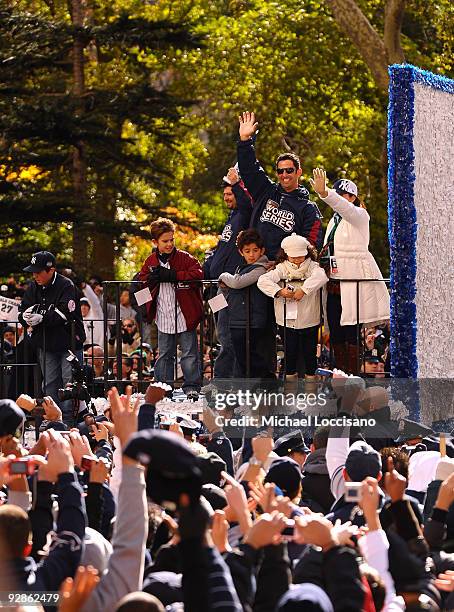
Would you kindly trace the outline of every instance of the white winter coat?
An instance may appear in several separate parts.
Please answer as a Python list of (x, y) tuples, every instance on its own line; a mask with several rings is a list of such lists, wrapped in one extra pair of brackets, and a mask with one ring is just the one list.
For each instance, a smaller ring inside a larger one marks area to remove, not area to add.
[[(382, 275), (374, 258), (368, 249), (369, 243), (369, 225), (370, 217), (366, 210), (351, 203), (333, 190), (329, 189), (326, 197), (321, 199), (330, 206), (333, 210), (341, 215), (342, 219), (339, 223), (334, 236), (334, 253), (338, 271), (332, 278), (337, 279), (383, 279)], [(354, 325), (358, 322), (363, 323), (376, 323), (389, 320), (390, 316), (390, 300), (387, 288), (384, 282), (359, 283), (359, 319), (357, 311), (357, 284), (353, 282), (340, 283), (342, 312), (340, 325)], [(325, 243), (334, 224), (333, 217), (328, 224), (325, 235)]]
[(320, 294), (319, 289), (329, 281), (323, 269), (315, 262), (308, 258), (299, 267), (287, 261), (278, 264), (276, 268), (260, 276), (257, 282), (257, 286), (262, 292), (271, 297), (275, 297), (274, 301), (276, 321), (279, 325), (284, 326), (284, 303), (287, 302), (287, 309), (291, 300), (275, 296), (277, 292), (285, 286), (284, 280), (289, 281), (293, 287), (302, 289), (306, 294), (297, 304), (297, 319), (287, 319), (286, 326), (295, 329), (302, 329), (317, 326), (320, 322)]

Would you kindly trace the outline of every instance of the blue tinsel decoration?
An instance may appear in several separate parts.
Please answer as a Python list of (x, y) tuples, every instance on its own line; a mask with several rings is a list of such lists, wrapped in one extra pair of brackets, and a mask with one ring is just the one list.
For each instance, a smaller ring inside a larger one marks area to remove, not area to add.
[(417, 68), (409, 64), (389, 66), (390, 79), (388, 117), (388, 227), (390, 247), (391, 273), (391, 372), (393, 377), (408, 378), (417, 378), (418, 364), (416, 354), (417, 330), (417, 315), (414, 301), (416, 292), (416, 250), (417, 222), (414, 201), (414, 142), (413, 137), (414, 115), (414, 82), (420, 83), (447, 93), (454, 93), (454, 81)]
[(414, 67), (405, 65), (394, 65), (389, 68), (390, 77), (388, 119), (388, 227), (390, 248), (391, 310), (391, 376), (402, 378), (415, 378), (417, 374), (416, 341), (416, 309), (414, 304), (416, 271), (416, 213), (414, 205), (414, 158), (413, 135), (414, 109)]

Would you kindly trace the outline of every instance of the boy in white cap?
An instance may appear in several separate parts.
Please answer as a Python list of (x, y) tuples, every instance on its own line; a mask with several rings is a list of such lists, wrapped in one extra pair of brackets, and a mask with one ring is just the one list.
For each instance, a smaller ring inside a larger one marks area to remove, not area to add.
[(320, 321), (320, 288), (329, 281), (324, 271), (316, 262), (317, 254), (316, 250), (306, 238), (293, 233), (281, 241), (281, 250), (277, 258), (278, 264), (276, 268), (261, 276), (257, 283), (260, 290), (270, 297), (274, 297), (275, 313), (281, 336), (285, 341), (286, 378), (290, 380), (298, 378), (297, 363), (300, 340), (305, 363), (305, 373), (307, 378), (313, 378), (317, 365), (316, 351), (317, 345), (317, 334)]

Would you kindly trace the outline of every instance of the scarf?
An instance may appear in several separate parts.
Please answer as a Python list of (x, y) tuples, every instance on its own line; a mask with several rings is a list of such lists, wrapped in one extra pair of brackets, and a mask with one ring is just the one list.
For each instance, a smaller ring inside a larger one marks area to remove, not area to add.
[(309, 257), (299, 266), (287, 260), (277, 265), (282, 267), (285, 275), (285, 279), (292, 280), (290, 279), (299, 280), (305, 280), (308, 276), (308, 272), (310, 264), (312, 260)]

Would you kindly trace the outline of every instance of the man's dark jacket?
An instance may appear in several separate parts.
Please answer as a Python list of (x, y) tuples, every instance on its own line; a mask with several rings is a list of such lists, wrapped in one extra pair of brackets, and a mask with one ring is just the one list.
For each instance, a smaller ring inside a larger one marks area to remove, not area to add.
[(308, 191), (303, 187), (298, 188), (291, 192), (287, 192), (279, 185), (270, 180), (256, 158), (252, 139), (245, 141), (238, 141), (237, 153), (239, 168), (242, 179), (254, 202), (254, 206), (250, 225), (258, 230), (265, 242), (266, 254), (270, 260), (274, 260), (280, 248), (282, 240), (293, 233), (303, 236), (319, 249), (322, 247), (323, 235), (320, 212), (316, 204), (310, 201)]
[(217, 279), (221, 273), (226, 272), (233, 274), (238, 266), (242, 263), (242, 258), (236, 246), (236, 240), (239, 232), (249, 227), (252, 210), (252, 206), (251, 199), (239, 183), (232, 185), (232, 191), (235, 196), (237, 204), (236, 208), (230, 211), (214, 253), (206, 260), (203, 266), (204, 279)]
[(37, 313), (43, 315), (42, 322), (32, 328), (31, 341), (34, 348), (40, 348), (50, 352), (63, 352), (69, 349), (81, 349), (85, 340), (85, 333), (82, 318), (78, 293), (72, 281), (66, 277), (55, 272), (53, 279), (47, 286), (40, 286), (34, 280), (26, 290), (19, 308), (19, 322), (27, 329), (27, 324), (23, 318), (23, 312), (33, 305)]

